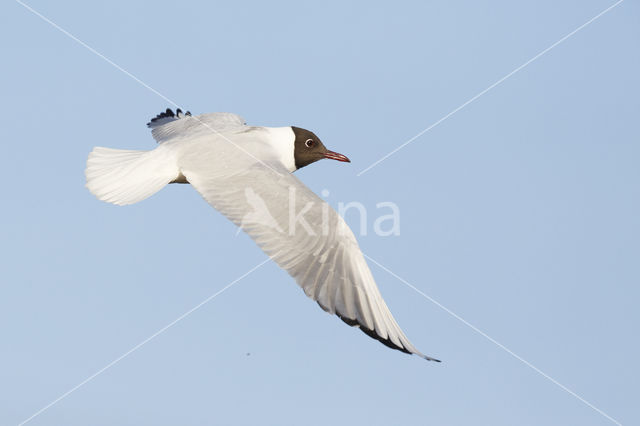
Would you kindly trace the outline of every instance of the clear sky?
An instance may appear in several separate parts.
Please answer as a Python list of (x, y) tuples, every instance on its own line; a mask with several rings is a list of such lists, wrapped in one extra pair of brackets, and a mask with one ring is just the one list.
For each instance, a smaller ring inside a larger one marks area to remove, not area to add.
[[(163, 95), (195, 113), (226, 111), (242, 114), (250, 124), (273, 126), (296, 125), (314, 130), (330, 148), (350, 156), (352, 164), (322, 161), (296, 174), (317, 193), (327, 188), (331, 205), (357, 200), (369, 209), (369, 235), (358, 237), (364, 253), (621, 424), (638, 424), (640, 236), (640, 48), (640, 5), (625, 1), (360, 177), (359, 172), (613, 4), (609, 1), (292, 2), (124, 1), (93, 2), (33, 0), (28, 4)], [(267, 258), (252, 242), (185, 185), (173, 185), (138, 205), (117, 207), (96, 200), (84, 187), (85, 158), (93, 146), (151, 150), (155, 145), (144, 124), (169, 103), (12, 0), (0, 4), (2, 166), (4, 178), (0, 216), (0, 424), (17, 425)], [(269, 262), (30, 421), (31, 425), (401, 425), (607, 425), (613, 422), (378, 266), (370, 264), (381, 291), (400, 325), (420, 351), (444, 360), (440, 365), (392, 351), (320, 310), (284, 272)], [(395, 202), (401, 211), (401, 235), (382, 237), (371, 232), (378, 202)], [(349, 213), (346, 221), (357, 228), (357, 215)]]

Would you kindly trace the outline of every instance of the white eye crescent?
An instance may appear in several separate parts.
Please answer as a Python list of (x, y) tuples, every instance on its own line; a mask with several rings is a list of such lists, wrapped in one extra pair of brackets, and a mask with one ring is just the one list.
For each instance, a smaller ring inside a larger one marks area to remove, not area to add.
[(307, 139), (305, 142), (305, 146), (308, 148), (310, 148), (314, 146), (315, 142), (313, 139)]

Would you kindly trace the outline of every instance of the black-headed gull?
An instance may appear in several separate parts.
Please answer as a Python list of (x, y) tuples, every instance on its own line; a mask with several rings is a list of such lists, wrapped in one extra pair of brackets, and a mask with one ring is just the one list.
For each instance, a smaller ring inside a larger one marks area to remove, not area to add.
[(303, 289), (306, 295), (318, 303), (320, 307), (389, 347), (433, 361), (438, 361), (419, 352), (410, 342), (398, 325), (381, 296), (354, 235), (340, 215), (291, 173), (325, 157), (348, 163), (346, 156), (328, 150), (313, 132), (293, 126), (276, 128), (248, 126), (240, 116), (230, 113), (210, 113), (197, 116), (168, 109), (148, 122), (158, 146), (151, 151), (135, 151), (96, 147), (89, 155), (86, 168), (87, 188), (100, 200), (120, 205), (132, 204), (151, 196), (169, 183), (190, 183), (208, 203), (241, 228), (281, 267), (287, 271)]

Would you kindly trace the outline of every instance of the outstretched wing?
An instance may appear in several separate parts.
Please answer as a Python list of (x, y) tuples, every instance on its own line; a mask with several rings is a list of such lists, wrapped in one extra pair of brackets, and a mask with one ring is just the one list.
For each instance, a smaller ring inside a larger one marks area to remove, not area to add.
[[(268, 167), (245, 155), (227, 155), (211, 145), (216, 141), (197, 140), (179, 160), (179, 167), (187, 179), (208, 203), (244, 230), (274, 261), (294, 278), (308, 296), (317, 302), (325, 311), (338, 316), (349, 325), (358, 327), (367, 334), (394, 349), (421, 356), (428, 360), (436, 360), (422, 354), (408, 340), (393, 317), (381, 295), (353, 234), (342, 218), (326, 203), (276, 161), (266, 160)], [(255, 213), (256, 197), (261, 199), (260, 208), (268, 211)]]
[(152, 129), (152, 135), (157, 142), (161, 143), (171, 139), (182, 137), (194, 138), (208, 133), (215, 134), (239, 130), (246, 126), (244, 119), (237, 114), (222, 112), (208, 113), (194, 116), (188, 111), (183, 113), (181, 109), (177, 109), (175, 113), (167, 107), (167, 110), (159, 114), (148, 122), (147, 126)]

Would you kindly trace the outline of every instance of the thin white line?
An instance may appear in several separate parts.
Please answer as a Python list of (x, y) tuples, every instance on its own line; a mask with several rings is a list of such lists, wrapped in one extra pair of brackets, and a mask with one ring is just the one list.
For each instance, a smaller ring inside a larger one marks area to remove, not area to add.
[(14, 0), (18, 3), (46, 22), (84, 47), (110, 64), (131, 78), (175, 107), (179, 107), (176, 103), (145, 83), (137, 77), (121, 67), (111, 60), (64, 29), (25, 3), (20, 0)]
[[(172, 105), (176, 108), (181, 108), (178, 104), (162, 94), (152, 87), (145, 83), (137, 77), (120, 66), (108, 58), (55, 23), (37, 11), (27, 4), (20, 0), (15, 0), (15, 1), (46, 22), (102, 59), (114, 67), (128, 76), (141, 85), (154, 93)], [(280, 176), (281, 174), (273, 168), (228, 138), (217, 130), (205, 123), (196, 116), (191, 116), (201, 124), (233, 145), (275, 173)]]
[(183, 314), (139, 343), (129, 350), (75, 386), (48, 404), (20, 423), (18, 426), (24, 425), (78, 389), (120, 361), (183, 319), (228, 289), (271, 260), (271, 258), (267, 258), (242, 275)]
[(601, 12), (574, 30), (515, 69), (452, 111), (396, 148), (369, 166), (358, 173), (357, 176), (360, 176), (391, 156), (409, 144), (453, 115), (507, 79), (533, 62), (554, 48), (579, 31), (599, 18), (625, 0), (620, 0)]
[(366, 258), (391, 275), (445, 311), (452, 316), (502, 349), (559, 387), (617, 425), (622, 426), (620, 422), (610, 416), (580, 396), (527, 361), (502, 344), (479, 329), (436, 300), (426, 294), (369, 256), (363, 253)]

